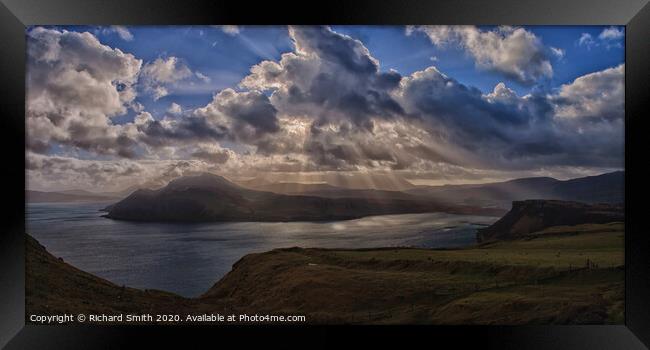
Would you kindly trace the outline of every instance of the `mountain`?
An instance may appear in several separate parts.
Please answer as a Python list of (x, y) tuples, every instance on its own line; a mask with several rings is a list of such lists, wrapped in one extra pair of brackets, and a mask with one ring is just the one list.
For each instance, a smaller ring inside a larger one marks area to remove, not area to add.
[(59, 202), (82, 202), (105, 201), (114, 200), (119, 197), (79, 190), (73, 190), (57, 192), (50, 192), (26, 190), (26, 198), (27, 202), (34, 203)]
[(624, 171), (619, 171), (600, 175), (573, 179), (563, 181), (548, 177), (525, 178), (496, 183), (469, 185), (423, 186), (405, 191), (410, 194), (429, 197), (448, 203), (508, 208), (511, 202), (529, 199), (549, 199), (575, 201), (590, 203), (624, 203)]
[(106, 208), (108, 218), (138, 221), (173, 221), (190, 222), (213, 221), (288, 221), (339, 220), (350, 219), (373, 215), (434, 212), (445, 212), (461, 214), (492, 215), (502, 215), (502, 210), (474, 208), (476, 207), (446, 205), (430, 198), (414, 197), (407, 199), (377, 198), (329, 198), (300, 195), (286, 195), (248, 189), (233, 183), (220, 176), (205, 173), (200, 175), (183, 177), (173, 180), (166, 186), (157, 190), (138, 190), (122, 200)]
[(589, 204), (576, 202), (552, 200), (527, 200), (512, 202), (512, 209), (504, 216), (492, 225), (477, 232), (477, 241), (482, 242), (517, 238), (555, 226), (570, 226), (584, 224), (600, 224), (624, 221), (624, 209), (622, 205), (602, 204)]

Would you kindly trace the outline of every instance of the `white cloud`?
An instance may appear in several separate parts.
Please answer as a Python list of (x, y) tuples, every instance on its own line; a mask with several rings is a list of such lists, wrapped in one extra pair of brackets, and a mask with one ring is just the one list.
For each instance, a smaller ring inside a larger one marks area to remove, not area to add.
[(132, 41), (134, 38), (133, 34), (124, 26), (111, 26), (111, 28), (114, 32), (118, 34), (119, 37), (126, 41)]
[(553, 70), (546, 49), (539, 38), (532, 33), (524, 29), (505, 26), (489, 31), (482, 31), (474, 26), (409, 26), (406, 30), (407, 36), (417, 32), (422, 32), (426, 34), (434, 45), (442, 48), (452, 45), (456, 45), (467, 52), (475, 61), (477, 67), (498, 72), (503, 74), (522, 83), (533, 83), (540, 78), (553, 76)]
[(580, 46), (586, 47), (589, 50), (594, 47), (604, 46), (607, 50), (613, 47), (622, 47), (621, 39), (625, 37), (624, 29), (612, 26), (602, 30), (600, 34), (598, 35), (597, 40), (591, 34), (587, 33), (582, 33), (577, 43), (579, 47)]
[(624, 76), (625, 64), (621, 65), (585, 75), (577, 78), (571, 83), (562, 85), (559, 90), (558, 94), (552, 97), (555, 104), (556, 117), (561, 118), (582, 118), (616, 120), (614, 119), (622, 120), (624, 115)]
[(196, 77), (204, 83), (210, 83), (211, 81), (210, 77), (209, 77), (205, 75), (200, 72), (196, 71), (198, 72), (195, 72)]
[(557, 57), (561, 59), (562, 58), (564, 57), (566, 52), (563, 49), (554, 47), (550, 47), (551, 52)]
[(190, 77), (192, 74), (191, 70), (176, 57), (172, 56), (165, 59), (163, 58), (158, 58), (152, 62), (147, 63), (142, 70), (142, 74), (146, 77), (157, 83), (171, 83)]
[(152, 115), (150, 113), (146, 112), (140, 112), (134, 119), (134, 124), (139, 125), (144, 125), (149, 122), (154, 121), (154, 119)]
[(597, 44), (591, 35), (592, 34), (586, 33), (582, 33), (579, 39), (578, 40), (578, 45), (580, 46), (584, 46), (588, 49), (590, 49)]
[(44, 152), (47, 146), (53, 143), (59, 143), (90, 150), (103, 154), (127, 154), (130, 142), (122, 127), (113, 125), (109, 118), (125, 114), (137, 95), (134, 87), (142, 62), (131, 55), (101, 44), (94, 35), (87, 32), (81, 33), (55, 30), (38, 27), (29, 31), (28, 36), (27, 127), (29, 131), (28, 149)]
[(490, 102), (499, 102), (512, 104), (516, 103), (518, 97), (514, 91), (506, 86), (504, 82), (499, 82), (494, 88), (492, 92), (482, 96)]
[(620, 39), (624, 37), (624, 30), (620, 29), (613, 26), (611, 27), (605, 28), (599, 35), (599, 39), (604, 40), (616, 40)]
[(167, 108), (167, 112), (174, 115), (178, 115), (182, 113), (182, 109), (180, 105), (176, 103), (172, 103), (168, 109)]
[(225, 33), (231, 35), (236, 35), (240, 33), (240, 27), (236, 25), (217, 25), (213, 27), (215, 27), (222, 30)]
[(190, 78), (193, 74), (191, 70), (176, 57), (172, 56), (167, 58), (158, 58), (152, 62), (146, 63), (142, 69), (141, 79), (146, 91), (150, 92), (154, 98), (156, 100), (169, 94), (169, 91), (166, 85), (173, 84), (184, 79)]

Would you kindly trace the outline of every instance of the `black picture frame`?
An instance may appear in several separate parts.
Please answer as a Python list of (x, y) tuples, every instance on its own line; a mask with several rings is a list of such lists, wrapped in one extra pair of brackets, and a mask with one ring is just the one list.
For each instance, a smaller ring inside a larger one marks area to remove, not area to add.
[[(112, 0), (0, 0), (0, 127), (4, 153), (2, 198), (4, 203), (2, 226), (0, 235), (0, 345), (11, 349), (92, 348), (123, 348), (135, 345), (170, 344), (187, 345), (201, 339), (212, 345), (222, 344), (224, 338), (236, 339), (239, 344), (249, 342), (305, 346), (337, 345), (343, 342), (340, 337), (367, 345), (374, 343), (416, 346), (416, 337), (427, 346), (447, 344), (454, 347), (472, 345), (483, 348), (520, 349), (643, 349), (650, 344), (650, 235), (644, 227), (646, 181), (643, 177), (646, 123), (650, 101), (650, 5), (647, 0), (606, 1), (570, 0), (415, 1), (397, 0), (372, 1), (368, 0), (288, 3), (233, 1)], [(89, 24), (96, 25), (179, 24), (503, 24), (552, 25), (626, 25), (625, 132), (626, 281), (625, 298), (625, 325), (563, 326), (444, 326), (331, 327), (319, 326), (278, 327), (274, 326), (241, 327), (118, 326), (25, 326), (24, 288), (25, 180), (25, 27), (38, 24)]]

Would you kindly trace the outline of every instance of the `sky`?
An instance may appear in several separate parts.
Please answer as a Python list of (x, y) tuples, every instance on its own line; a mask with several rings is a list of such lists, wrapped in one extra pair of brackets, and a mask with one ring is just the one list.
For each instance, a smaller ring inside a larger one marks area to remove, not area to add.
[(294, 181), (332, 172), (348, 174), (392, 174), (417, 184), (477, 183), (531, 176), (549, 176), (564, 179), (624, 169), (624, 27), (616, 26), (134, 26), (35, 26), (27, 28), (27, 182), (30, 189), (45, 190), (83, 189), (108, 192), (135, 185), (159, 184), (185, 174), (208, 171), (239, 180), (269, 174)]

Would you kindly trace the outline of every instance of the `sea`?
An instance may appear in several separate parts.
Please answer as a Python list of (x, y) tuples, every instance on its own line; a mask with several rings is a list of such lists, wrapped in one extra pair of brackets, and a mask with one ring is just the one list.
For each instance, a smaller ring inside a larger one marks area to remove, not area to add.
[(100, 210), (110, 204), (105, 202), (83, 203), (28, 203), (26, 207), (26, 231), (39, 241), (53, 255), (78, 268), (120, 285), (143, 289), (157, 289), (171, 292), (187, 297), (196, 297), (204, 293), (222, 277), (230, 271), (233, 264), (246, 254), (263, 252), (278, 248), (297, 247), (346, 248), (405, 247), (440, 248), (455, 248), (474, 245), (476, 230), (497, 221), (498, 217), (459, 215), (436, 213), (371, 216), (353, 220), (320, 222), (249, 222), (180, 224), (176, 223), (148, 223), (121, 221), (105, 218)]

